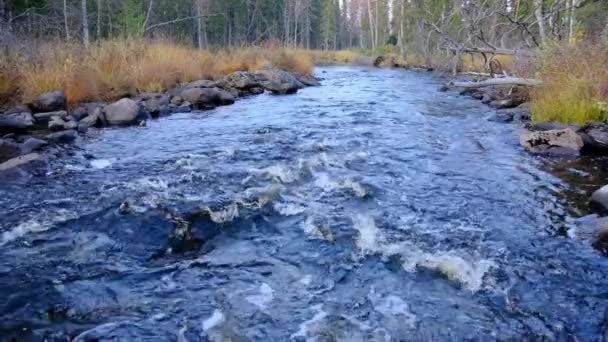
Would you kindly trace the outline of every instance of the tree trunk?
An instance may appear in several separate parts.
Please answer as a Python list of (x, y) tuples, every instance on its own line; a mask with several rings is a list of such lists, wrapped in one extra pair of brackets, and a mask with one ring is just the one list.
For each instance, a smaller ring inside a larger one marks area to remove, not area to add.
[(374, 19), (372, 11), (371, 0), (367, 0), (368, 18), (369, 18), (370, 34), (371, 46), (372, 50), (375, 50), (376, 48), (375, 30), (374, 27)]
[(66, 42), (70, 42), (71, 38), (70, 35), (68, 19), (67, 4), (67, 0), (63, 0), (63, 7), (64, 25)]
[(479, 82), (452, 82), (451, 84), (456, 87), (470, 89), (480, 88), (492, 86), (516, 86), (514, 85), (534, 87), (541, 85), (541, 80), (509, 77), (503, 78), (494, 78)]
[(543, 0), (534, 0), (534, 13), (537, 23), (539, 31), (540, 41), (542, 47), (546, 46), (547, 39), (546, 34), (545, 21), (543, 15)]
[(87, 0), (81, 0), (81, 15), (82, 35), (83, 43), (85, 47), (85, 48), (89, 48), (90, 43), (89, 30), (88, 20), (87, 5)]
[(102, 19), (102, 0), (98, 0), (96, 1), (97, 13), (96, 34), (96, 38), (99, 42), (101, 40), (102, 30), (101, 31)]

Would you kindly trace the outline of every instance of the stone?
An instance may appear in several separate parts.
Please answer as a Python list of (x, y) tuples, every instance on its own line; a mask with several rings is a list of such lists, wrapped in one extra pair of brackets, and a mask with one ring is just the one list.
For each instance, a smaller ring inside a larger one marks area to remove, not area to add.
[(11, 108), (4, 113), (6, 114), (10, 114), (27, 113), (31, 113), (31, 112), (30, 108), (25, 105), (21, 104), (20, 104)]
[(259, 78), (255, 73), (246, 71), (237, 71), (225, 76), (222, 80), (222, 87), (226, 89), (226, 88), (230, 88), (237, 89), (242, 91), (247, 90), (261, 86), (261, 82)]
[(58, 131), (65, 130), (66, 128), (67, 123), (60, 117), (55, 116), (51, 118), (48, 124), (48, 129), (51, 131)]
[(294, 73), (294, 75), (298, 81), (306, 86), (313, 87), (320, 86), (321, 84), (318, 79), (313, 76), (314, 75), (309, 75)]
[(32, 116), (29, 112), (22, 112), (20, 113), (16, 113), (4, 114), (0, 115), (0, 133), (22, 133), (30, 129), (34, 126), (34, 120)]
[(608, 185), (607, 185), (595, 191), (592, 195), (591, 200), (592, 204), (596, 205), (596, 207), (599, 206), (599, 208), (604, 210), (608, 210)]
[(36, 138), (28, 138), (28, 139), (24, 141), (21, 145), (21, 149), (23, 154), (29, 154), (29, 153), (37, 151), (48, 145), (48, 142), (44, 140)]
[(46, 136), (45, 139), (49, 141), (54, 143), (65, 144), (72, 143), (77, 139), (78, 135), (77, 131), (75, 130), (65, 130), (67, 131), (63, 131), (52, 133)]
[(102, 115), (102, 110), (101, 108), (97, 108), (96, 110), (91, 113), (90, 113), (78, 123), (79, 127), (82, 127), (88, 129), (88, 128), (101, 125), (100, 118)]
[(36, 123), (40, 125), (46, 125), (50, 122), (53, 117), (58, 117), (63, 119), (67, 117), (67, 112), (62, 110), (63, 111), (55, 111), (51, 112), (37, 113), (33, 115)]
[(538, 131), (525, 131), (520, 137), (520, 144), (529, 151), (533, 153), (540, 154), (567, 156), (578, 156), (581, 149), (584, 145), (582, 138), (573, 130), (570, 128), (560, 130)]
[(47, 93), (41, 95), (32, 102), (31, 107), (35, 112), (47, 112), (58, 111), (64, 109), (66, 100), (65, 96), (63, 91), (55, 91)]
[(194, 81), (189, 83), (184, 86), (185, 89), (198, 88), (212, 88), (217, 87), (217, 83), (216, 81), (208, 80), (197, 80), (199, 81)]
[(22, 153), (21, 147), (19, 145), (12, 141), (2, 139), (4, 140), (0, 140), (0, 162), (3, 162), (10, 159), (15, 158), (21, 155)]
[(46, 167), (46, 161), (43, 156), (37, 153), (31, 153), (11, 159), (0, 164), (0, 173), (5, 173), (8, 171), (18, 171), (14, 169), (21, 169), (33, 172), (37, 171), (41, 168)]
[(225, 90), (218, 88), (192, 88), (182, 91), (181, 97), (192, 104), (196, 109), (207, 109), (214, 108), (218, 106), (231, 104), (235, 102), (234, 96)]
[(180, 106), (184, 101), (184, 99), (180, 96), (172, 96), (170, 102), (171, 105)]
[(274, 69), (272, 70), (265, 70), (258, 73), (258, 76), (263, 79), (262, 84), (265, 89), (275, 94), (291, 94), (295, 93), (300, 89), (305, 86), (295, 78), (291, 73), (282, 70)]
[(580, 133), (585, 143), (585, 149), (596, 152), (605, 153), (608, 149), (608, 125), (604, 124), (588, 124), (581, 128)]
[(103, 111), (105, 120), (108, 125), (117, 125), (122, 126), (138, 124), (140, 122), (147, 119), (147, 114), (144, 112), (139, 104), (133, 100), (128, 98), (124, 98), (105, 107)]
[(575, 130), (573, 131), (578, 131), (580, 127), (576, 125), (570, 124), (565, 124), (554, 122), (539, 122), (537, 123), (530, 123), (526, 124), (525, 128), (530, 131), (544, 131), (557, 130), (561, 130), (569, 128)]

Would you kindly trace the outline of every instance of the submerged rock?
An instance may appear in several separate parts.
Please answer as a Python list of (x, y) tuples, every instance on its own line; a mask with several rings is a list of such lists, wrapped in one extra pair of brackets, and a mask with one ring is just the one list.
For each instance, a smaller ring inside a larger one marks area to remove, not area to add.
[(560, 130), (538, 131), (527, 131), (522, 134), (520, 138), (520, 144), (529, 151), (533, 153), (563, 156), (578, 156), (584, 144), (582, 139), (575, 131), (570, 128)]
[(52, 133), (46, 136), (45, 139), (51, 142), (56, 143), (70, 143), (74, 142), (77, 138), (78, 134), (76, 130), (65, 130), (67, 131), (63, 131)]
[(146, 115), (138, 103), (131, 99), (127, 98), (124, 98), (109, 105), (104, 108), (104, 113), (105, 121), (110, 125), (119, 125), (121, 126), (138, 124), (141, 121), (146, 119)]
[(318, 79), (311, 75), (307, 75), (296, 73), (294, 73), (294, 75), (298, 81), (306, 86), (313, 87), (320, 86), (321, 84)]
[(37, 99), (33, 101), (31, 105), (32, 109), (36, 112), (47, 112), (58, 111), (64, 109), (66, 100), (65, 96), (63, 91), (55, 91), (40, 95)]
[(27, 112), (21, 112), (19, 113), (14, 113), (4, 114), (0, 115), (0, 133), (21, 133), (28, 130), (34, 126), (34, 121), (31, 113)]
[(41, 155), (37, 153), (31, 153), (11, 159), (0, 164), (0, 173), (5, 173), (9, 171), (18, 171), (15, 169), (19, 169), (23, 171), (36, 172), (42, 168), (46, 168), (46, 159)]
[(36, 138), (28, 138), (26, 141), (21, 144), (21, 149), (23, 154), (28, 154), (32, 152), (37, 151), (44, 147), (48, 145), (48, 142), (44, 140)]
[(575, 229), (571, 237), (582, 241), (589, 244), (603, 254), (608, 256), (608, 217), (601, 217), (596, 214), (592, 214), (579, 218), (575, 222)]

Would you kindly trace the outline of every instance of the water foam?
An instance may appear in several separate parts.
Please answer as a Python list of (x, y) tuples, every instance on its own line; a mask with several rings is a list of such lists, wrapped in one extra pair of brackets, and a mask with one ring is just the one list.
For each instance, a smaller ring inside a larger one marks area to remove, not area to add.
[(254, 295), (247, 296), (245, 299), (252, 304), (253, 304), (262, 310), (264, 310), (267, 306), (274, 298), (274, 291), (268, 284), (264, 283), (259, 287), (258, 293)]
[(46, 231), (53, 227), (55, 225), (78, 217), (77, 213), (63, 209), (57, 211), (52, 213), (44, 213), (40, 214), (35, 218), (33, 218), (21, 223), (9, 230), (2, 232), (0, 239), (0, 246), (4, 245), (31, 233), (38, 233)]
[(323, 306), (321, 303), (312, 307), (312, 309), (316, 311), (315, 315), (311, 319), (304, 322), (299, 325), (299, 330), (291, 335), (290, 339), (304, 338), (307, 341), (316, 341), (310, 336), (314, 336), (314, 334), (323, 328), (323, 322), (328, 316), (326, 312), (322, 310)]
[(202, 325), (203, 331), (207, 331), (214, 328), (215, 327), (224, 323), (225, 321), (225, 317), (223, 313), (220, 310), (216, 309), (210, 317), (203, 321)]

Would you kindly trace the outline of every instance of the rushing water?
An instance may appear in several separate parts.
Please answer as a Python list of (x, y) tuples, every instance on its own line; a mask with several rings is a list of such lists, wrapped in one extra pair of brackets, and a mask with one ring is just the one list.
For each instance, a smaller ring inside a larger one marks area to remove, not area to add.
[(605, 334), (608, 297), (608, 261), (587, 245), (565, 236), (571, 212), (562, 194), (570, 185), (543, 170), (541, 163), (518, 148), (516, 127), (486, 120), (493, 112), (477, 101), (436, 91), (439, 83), (429, 75), (397, 70), (372, 70), (343, 67), (316, 70), (324, 79), (322, 87), (308, 88), (293, 96), (263, 95), (244, 99), (233, 105), (202, 113), (180, 114), (150, 122), (147, 126), (91, 132), (79, 149), (55, 161), (49, 175), (22, 183), (0, 185), (0, 335), (9, 340), (46, 340), (195, 341), (290, 341), (508, 340), (529, 339), (597, 341)]

